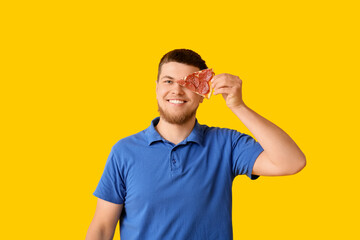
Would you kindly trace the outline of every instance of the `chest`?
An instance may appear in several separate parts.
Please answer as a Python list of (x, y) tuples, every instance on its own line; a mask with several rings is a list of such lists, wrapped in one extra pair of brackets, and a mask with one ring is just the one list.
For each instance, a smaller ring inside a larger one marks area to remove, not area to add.
[(190, 204), (207, 204), (209, 199), (216, 195), (225, 195), (231, 194), (232, 181), (231, 174), (231, 168), (229, 162), (229, 156), (220, 151), (216, 151), (192, 144), (192, 145), (174, 147), (161, 145), (154, 146), (129, 154), (127, 161), (128, 165), (125, 180), (126, 189), (125, 206), (129, 214), (136, 214), (143, 209), (150, 211), (157, 211), (160, 209), (175, 207), (179, 208), (184, 207)]

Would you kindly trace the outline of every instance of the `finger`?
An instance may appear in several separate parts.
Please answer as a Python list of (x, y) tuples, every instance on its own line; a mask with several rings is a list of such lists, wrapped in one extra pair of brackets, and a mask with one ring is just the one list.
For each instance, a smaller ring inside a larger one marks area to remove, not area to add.
[(213, 88), (227, 86), (231, 87), (236, 86), (241, 84), (241, 79), (238, 77), (233, 75), (227, 74), (222, 74), (222, 76), (217, 77), (212, 84)]
[(213, 77), (213, 78), (209, 81), (213, 84), (217, 82), (225, 77), (225, 75), (223, 72), (222, 74), (218, 74)]
[(213, 94), (213, 95), (222, 94), (228, 94), (232, 93), (232, 89), (228, 87), (222, 87), (224, 88), (220, 88), (214, 89)]
[(239, 86), (239, 84), (235, 81), (231, 79), (224, 79), (226, 80), (215, 82), (217, 83), (211, 86), (215, 89), (227, 87), (228, 88), (233, 88)]
[(215, 89), (227, 87), (232, 87), (231, 82), (229, 82), (225, 80), (223, 81), (216, 82), (214, 85), (211, 86)]
[(217, 88), (222, 87), (227, 85), (226, 82), (226, 78), (221, 77), (217, 79), (213, 82), (212, 81), (212, 86), (213, 88)]

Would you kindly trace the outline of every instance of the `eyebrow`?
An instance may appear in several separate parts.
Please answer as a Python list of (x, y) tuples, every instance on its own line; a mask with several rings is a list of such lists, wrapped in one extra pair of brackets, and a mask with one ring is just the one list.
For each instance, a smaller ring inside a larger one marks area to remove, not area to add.
[(167, 76), (163, 76), (161, 79), (165, 78), (174, 79), (173, 77), (166, 75)]

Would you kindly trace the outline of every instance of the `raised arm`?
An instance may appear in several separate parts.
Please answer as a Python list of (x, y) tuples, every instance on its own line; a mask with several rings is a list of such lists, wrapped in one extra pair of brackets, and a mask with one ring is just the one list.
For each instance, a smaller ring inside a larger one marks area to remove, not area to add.
[(120, 217), (123, 206), (123, 204), (115, 204), (98, 198), (95, 214), (93, 219), (90, 225), (86, 236), (86, 240), (112, 240), (113, 238), (117, 223)]
[(242, 97), (242, 80), (236, 76), (228, 74), (220, 74), (215, 76), (212, 81), (214, 89), (214, 95), (218, 94), (222, 94), (225, 100), (227, 105), (233, 112), (250, 131), (263, 148), (264, 150), (259, 156), (256, 161), (253, 170), (253, 174), (267, 176), (278, 176), (295, 174), (305, 167), (306, 163), (306, 159), (304, 154), (293, 140), (280, 128), (255, 112), (244, 104)]

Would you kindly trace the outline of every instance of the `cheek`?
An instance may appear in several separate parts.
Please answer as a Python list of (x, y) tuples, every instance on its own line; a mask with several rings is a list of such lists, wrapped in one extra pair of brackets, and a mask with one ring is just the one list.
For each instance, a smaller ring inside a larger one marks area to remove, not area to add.
[(199, 94), (193, 93), (191, 94), (193, 94), (193, 98), (195, 102), (200, 103), (202, 103), (203, 99), (203, 97), (198, 95)]
[(158, 98), (162, 98), (160, 97), (164, 94), (163, 93), (161, 90), (157, 89), (156, 93), (156, 97)]
[(156, 88), (156, 99), (158, 100), (162, 100), (166, 94), (166, 93), (165, 89), (161, 88)]
[(158, 86), (156, 88), (156, 98), (158, 99), (161, 94), (161, 92)]

